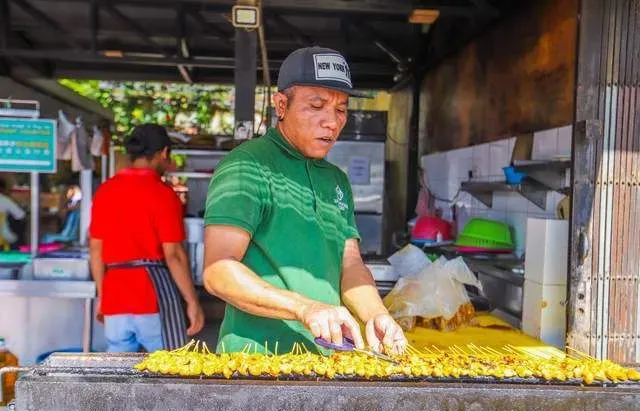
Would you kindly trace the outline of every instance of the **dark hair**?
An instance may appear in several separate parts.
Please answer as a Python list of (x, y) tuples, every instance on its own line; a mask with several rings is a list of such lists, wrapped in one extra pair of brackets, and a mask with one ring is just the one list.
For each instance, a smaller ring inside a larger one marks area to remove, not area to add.
[(296, 85), (293, 85), (281, 91), (287, 98), (287, 108), (289, 108), (292, 102), (294, 97)]
[(157, 153), (167, 148), (171, 148), (171, 141), (165, 128), (161, 126), (147, 123), (135, 127), (130, 134), (125, 144), (126, 149), (132, 161), (144, 157), (150, 160)]
[(8, 187), (8, 183), (7, 182), (4, 178), (0, 178), (0, 193), (4, 192), (6, 191)]

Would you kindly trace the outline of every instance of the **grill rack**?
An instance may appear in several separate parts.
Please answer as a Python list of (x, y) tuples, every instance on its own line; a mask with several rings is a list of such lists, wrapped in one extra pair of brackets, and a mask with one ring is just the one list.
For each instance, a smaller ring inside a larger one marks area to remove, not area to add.
[(450, 377), (408, 377), (400, 374), (387, 377), (378, 377), (366, 378), (355, 375), (336, 375), (334, 379), (329, 379), (314, 373), (308, 375), (288, 374), (282, 374), (276, 377), (266, 374), (259, 376), (245, 376), (235, 372), (229, 380), (221, 374), (208, 376), (203, 374), (195, 376), (174, 375), (155, 373), (148, 371), (141, 371), (131, 368), (101, 367), (61, 367), (37, 366), (28, 370), (36, 375), (43, 376), (51, 375), (72, 377), (76, 376), (87, 377), (128, 377), (166, 379), (209, 380), (277, 381), (322, 382), (338, 381), (343, 382), (384, 382), (407, 383), (455, 383), (521, 385), (572, 386), (606, 387), (629, 386), (640, 386), (640, 382), (630, 381), (623, 381), (616, 383), (609, 381), (596, 381), (592, 384), (587, 385), (580, 379), (572, 379), (564, 381), (554, 380), (546, 380), (534, 377), (524, 378), (519, 377), (501, 378), (487, 376), (454, 378)]

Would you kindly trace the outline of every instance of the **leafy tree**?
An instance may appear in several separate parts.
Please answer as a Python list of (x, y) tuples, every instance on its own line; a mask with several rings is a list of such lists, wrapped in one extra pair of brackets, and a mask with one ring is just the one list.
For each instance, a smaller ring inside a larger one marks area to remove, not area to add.
[[(166, 126), (171, 129), (192, 134), (233, 134), (233, 119), (234, 87), (229, 85), (190, 85), (182, 83), (138, 82), (110, 82), (94, 80), (83, 80), (61, 79), (60, 83), (81, 95), (96, 101), (104, 107), (113, 111), (114, 115), (116, 136), (124, 136), (137, 124), (151, 122)], [(265, 112), (264, 97), (265, 93), (259, 93), (256, 97), (256, 113), (259, 120)]]

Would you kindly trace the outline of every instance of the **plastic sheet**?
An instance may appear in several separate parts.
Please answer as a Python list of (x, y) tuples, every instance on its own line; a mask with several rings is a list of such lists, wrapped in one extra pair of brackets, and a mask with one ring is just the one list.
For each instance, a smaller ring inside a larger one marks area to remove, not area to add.
[(416, 324), (451, 331), (469, 322), (475, 313), (465, 288), (465, 284), (477, 287), (482, 294), (482, 285), (469, 269), (462, 258), (447, 260), (443, 257), (432, 263), (426, 263), (411, 249), (404, 249), (389, 259), (396, 270), (403, 270), (400, 278), (390, 293), (384, 298), (384, 302), (390, 313), (405, 330), (411, 330)]

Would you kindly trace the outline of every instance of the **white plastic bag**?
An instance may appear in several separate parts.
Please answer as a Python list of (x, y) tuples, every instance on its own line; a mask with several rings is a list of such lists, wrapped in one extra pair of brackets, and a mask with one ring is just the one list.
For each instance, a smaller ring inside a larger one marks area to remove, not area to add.
[[(384, 299), (384, 303), (393, 317), (398, 320), (404, 328), (412, 328), (415, 323), (415, 319), (428, 320), (434, 319), (445, 325), (437, 328), (455, 329), (459, 325), (468, 322), (473, 314), (473, 309), (464, 285), (468, 284), (476, 287), (482, 292), (482, 286), (460, 257), (449, 261), (443, 257), (428, 265), (417, 275), (413, 277), (401, 277), (392, 290)], [(456, 316), (460, 317), (452, 321)]]
[(395, 273), (400, 277), (412, 277), (417, 276), (420, 272), (432, 263), (421, 249), (413, 245), (409, 244), (389, 257), (388, 260), (394, 269)]

